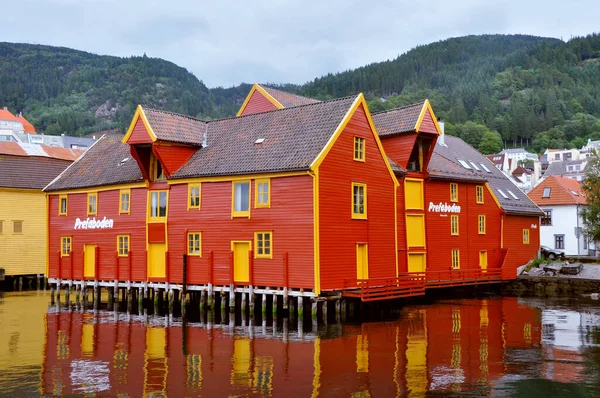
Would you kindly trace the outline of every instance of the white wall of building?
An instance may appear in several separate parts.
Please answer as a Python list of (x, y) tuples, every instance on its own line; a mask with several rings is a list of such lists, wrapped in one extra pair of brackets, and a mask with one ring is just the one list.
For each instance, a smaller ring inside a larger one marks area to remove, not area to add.
[[(554, 249), (555, 247), (555, 235), (564, 235), (564, 251), (565, 255), (571, 256), (584, 255), (588, 255), (588, 250), (584, 249), (584, 238), (582, 235), (577, 239), (575, 232), (576, 227), (583, 228), (583, 222), (576, 205), (554, 205), (552, 206), (541, 206), (542, 210), (552, 210), (552, 225), (548, 226), (544, 225), (540, 225), (540, 233), (541, 245), (547, 246)], [(594, 249), (593, 243), (588, 246), (589, 249)], [(579, 210), (582, 208), (580, 204)]]

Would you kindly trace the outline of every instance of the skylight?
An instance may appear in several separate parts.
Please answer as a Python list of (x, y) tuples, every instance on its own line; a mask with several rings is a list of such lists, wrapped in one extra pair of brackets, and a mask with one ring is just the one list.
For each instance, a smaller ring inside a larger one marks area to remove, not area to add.
[(571, 193), (576, 196), (580, 196), (579, 195), (576, 191), (572, 190), (570, 190)]
[(508, 199), (508, 197), (501, 189), (497, 189), (497, 191), (501, 194), (503, 198)]
[(550, 197), (551, 189), (550, 187), (545, 187), (543, 193), (542, 198), (548, 198)]
[(465, 168), (467, 169), (471, 169), (471, 167), (465, 160), (458, 158), (457, 157), (458, 162)]
[(480, 171), (479, 167), (472, 161), (469, 161), (469, 162), (473, 167), (475, 170)]
[(480, 165), (486, 172), (491, 173), (491, 171), (485, 164), (481, 163), (480, 164)]
[(519, 199), (511, 190), (507, 190), (507, 191), (513, 198), (513, 199), (517, 200)]
[(258, 138), (257, 140), (256, 138), (255, 144), (262, 144), (264, 142), (265, 138)]

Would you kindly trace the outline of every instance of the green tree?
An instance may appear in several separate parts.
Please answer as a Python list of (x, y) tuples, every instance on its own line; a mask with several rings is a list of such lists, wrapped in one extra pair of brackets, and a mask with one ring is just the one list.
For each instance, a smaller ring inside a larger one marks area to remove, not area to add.
[(585, 178), (582, 184), (582, 189), (586, 195), (587, 206), (582, 208), (583, 226), (584, 232), (592, 241), (600, 241), (600, 157), (595, 152), (593, 157), (591, 157), (587, 165)]
[(502, 138), (498, 132), (492, 131), (486, 131), (483, 135), (480, 143), (477, 149), (482, 153), (487, 155), (500, 152), (502, 150), (503, 144)]
[(483, 125), (475, 123), (471, 121), (468, 121), (462, 125), (456, 127), (457, 132), (459, 137), (472, 146), (478, 148), (484, 134), (489, 131), (487, 127)]

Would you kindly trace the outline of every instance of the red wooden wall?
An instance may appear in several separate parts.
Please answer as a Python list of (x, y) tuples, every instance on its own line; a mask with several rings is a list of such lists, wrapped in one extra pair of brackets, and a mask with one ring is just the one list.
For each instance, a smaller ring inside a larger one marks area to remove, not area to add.
[(153, 143), (146, 129), (141, 117), (137, 121), (129, 138), (127, 142), (131, 145), (138, 144)]
[[(395, 187), (369, 125), (363, 108), (360, 106), (355, 113), (319, 167), (319, 214), (321, 289), (339, 289), (344, 279), (355, 280), (357, 276), (356, 259), (356, 243), (368, 243), (368, 256), (369, 278), (396, 277), (394, 198)], [(367, 220), (352, 219), (352, 182), (367, 184)], [(365, 162), (353, 161), (354, 137), (365, 137)]]
[(243, 111), (240, 116), (269, 111), (277, 109), (277, 107), (260, 93), (258, 90), (255, 90)]
[(408, 133), (406, 134), (383, 137), (380, 138), (385, 151), (386, 155), (403, 168), (406, 169), (408, 161), (414, 147), (417, 136), (416, 133)]
[[(450, 182), (435, 180), (430, 180), (425, 183), (425, 194), (426, 234), (428, 250), (432, 255), (427, 256), (427, 270), (451, 270), (451, 250), (460, 249), (460, 269), (479, 269), (479, 251), (484, 250), (488, 251), (488, 268), (496, 268), (500, 266), (501, 242), (501, 212), (488, 190), (484, 186), (484, 204), (476, 204), (476, 186), (481, 184), (458, 182), (458, 202), (450, 202)], [(460, 213), (441, 213), (428, 210), (430, 201), (436, 205), (440, 203), (450, 205), (454, 203), (462, 208)], [(457, 214), (459, 218), (459, 236), (451, 236), (451, 218), (452, 214)], [(478, 232), (478, 218), (480, 214), (486, 215), (486, 234), (481, 236)]]
[[(525, 264), (530, 260), (536, 258), (540, 247), (540, 233), (539, 216), (519, 216), (510, 214), (505, 216), (504, 221), (504, 248), (511, 250), (511, 257), (516, 260), (516, 264), (509, 264), (515, 267)], [(523, 229), (529, 229), (530, 240), (530, 244), (523, 244)]]
[(187, 162), (197, 150), (197, 148), (184, 146), (170, 145), (154, 145), (154, 151), (164, 168), (167, 175), (169, 176), (175, 172)]
[(433, 118), (429, 110), (426, 110), (426, 112), (423, 119), (421, 124), (419, 127), (419, 132), (422, 132), (434, 134), (438, 134)]

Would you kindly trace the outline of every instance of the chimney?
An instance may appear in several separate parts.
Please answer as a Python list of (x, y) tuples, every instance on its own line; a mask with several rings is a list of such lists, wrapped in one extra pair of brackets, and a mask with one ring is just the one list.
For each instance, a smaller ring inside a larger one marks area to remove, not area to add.
[(438, 120), (438, 124), (440, 128), (441, 132), (437, 140), (437, 143), (443, 146), (446, 146), (445, 141), (445, 137), (444, 122), (439, 119)]
[(6, 112), (8, 110), (7, 106), (4, 106), (3, 108)]

